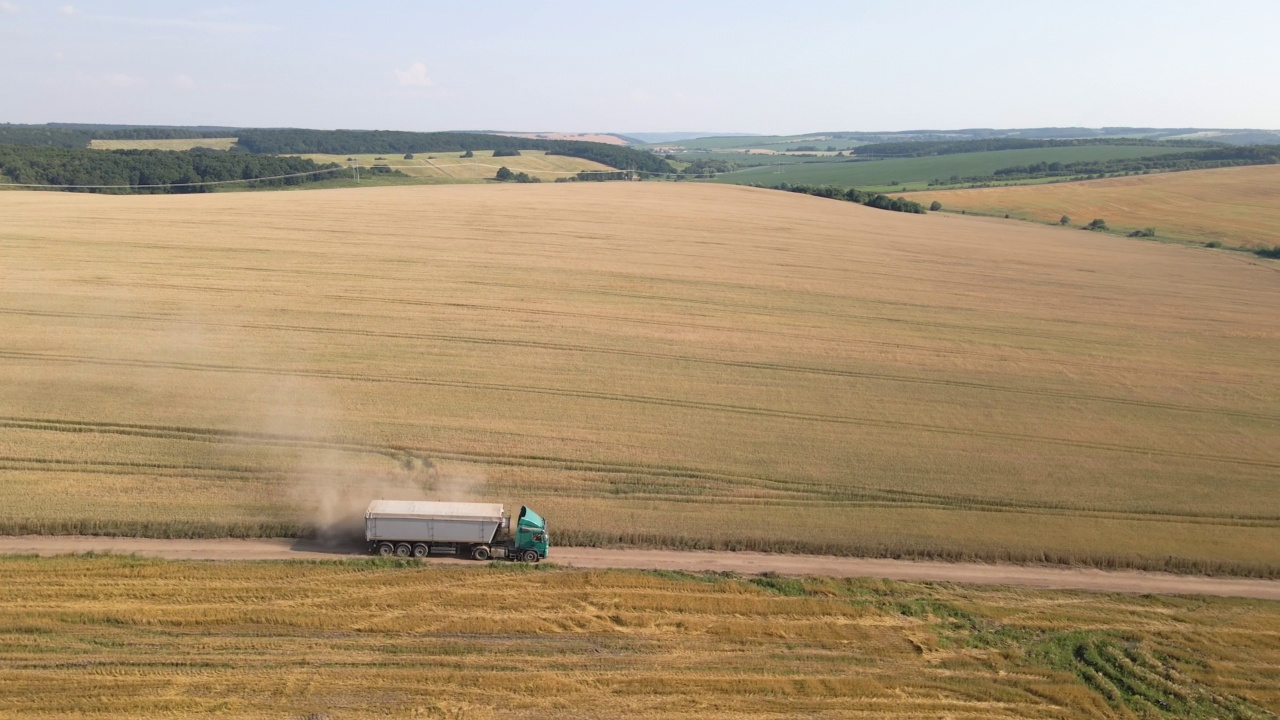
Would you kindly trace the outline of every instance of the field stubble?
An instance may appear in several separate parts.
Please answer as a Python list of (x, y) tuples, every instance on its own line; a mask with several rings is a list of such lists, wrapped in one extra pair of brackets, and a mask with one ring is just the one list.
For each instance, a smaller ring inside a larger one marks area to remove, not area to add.
[(384, 165), (417, 179), (430, 182), (455, 183), (470, 183), (492, 180), (501, 167), (506, 167), (513, 172), (523, 172), (547, 182), (572, 177), (581, 171), (609, 171), (615, 169), (590, 160), (569, 156), (548, 154), (544, 151), (522, 150), (519, 156), (493, 157), (493, 151), (474, 151), (471, 158), (463, 157), (463, 153), (432, 152), (415, 154), (410, 158), (395, 154), (386, 155), (366, 154), (347, 155), (309, 154), (301, 156), (321, 164), (334, 163), (350, 165), (349, 157), (365, 168), (375, 165)]
[(1249, 248), (1280, 246), (1280, 167), (1272, 165), (1168, 173), (1026, 187), (983, 188), (968, 190), (922, 192), (911, 197), (927, 205), (936, 199), (947, 209), (990, 214), (1007, 214), (1015, 218), (1055, 224), (1065, 214), (1079, 227), (1098, 217), (1123, 233), (1153, 226), (1161, 238), (1201, 243), (1216, 242), (1230, 246)]
[(2, 586), (25, 589), (0, 603), (0, 715), (41, 719), (132, 716), (307, 717), (400, 717), (496, 718), (517, 715), (648, 718), (829, 717), (1095, 718), (1100, 717), (1266, 717), (1280, 710), (1277, 603), (1251, 600), (1120, 596), (853, 580), (566, 570), (507, 565), (484, 568), (434, 568), (402, 561), (186, 563), (109, 557), (0, 558)]
[(1280, 569), (1279, 453), (1272, 441), (1280, 424), (1280, 372), (1274, 362), (1280, 321), (1251, 307), (1274, 307), (1280, 295), (1275, 273), (1207, 251), (948, 215), (904, 216), (826, 200), (748, 188), (659, 184), (573, 184), (531, 187), (450, 186), (170, 197), (4, 193), (0, 277), (0, 529), (10, 532), (78, 532), (190, 536), (288, 534), (340, 527), (373, 496), (483, 497), (530, 504), (550, 518), (556, 541), (1058, 562), (1273, 575)]
[(99, 139), (91, 140), (89, 145), (90, 149), (111, 150), (155, 150), (186, 151), (198, 148), (217, 150), (230, 150), (236, 143), (238, 139), (234, 137), (220, 137), (222, 138), (160, 139), (120, 140)]

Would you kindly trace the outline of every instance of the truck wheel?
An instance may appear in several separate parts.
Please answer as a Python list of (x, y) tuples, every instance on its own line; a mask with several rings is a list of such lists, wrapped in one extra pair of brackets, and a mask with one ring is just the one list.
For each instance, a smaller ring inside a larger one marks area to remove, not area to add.
[(419, 543), (414, 545), (412, 549), (412, 553), (413, 557), (421, 559), (426, 557), (429, 553), (429, 548), (424, 544)]
[(389, 543), (379, 543), (377, 547), (378, 554), (384, 557), (394, 555), (394, 547)]
[(412, 552), (411, 546), (406, 543), (396, 545), (395, 552), (398, 557), (405, 558), (410, 556)]
[(521, 560), (527, 563), (537, 563), (540, 559), (538, 552), (534, 550), (526, 550), (521, 555)]
[(471, 555), (473, 559), (480, 561), (484, 561), (489, 559), (491, 555), (489, 548), (485, 546), (477, 546), (472, 549)]

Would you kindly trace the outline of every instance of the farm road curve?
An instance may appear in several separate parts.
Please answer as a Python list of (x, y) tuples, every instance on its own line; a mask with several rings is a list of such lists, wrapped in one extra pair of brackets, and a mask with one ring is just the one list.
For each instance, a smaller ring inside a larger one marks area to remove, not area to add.
[[(840, 577), (871, 577), (895, 580), (948, 582), (1143, 594), (1190, 594), (1280, 600), (1280, 581), (1245, 578), (1193, 576), (1139, 571), (1110, 571), (1082, 568), (919, 561), (743, 552), (650, 550), (555, 547), (550, 560), (573, 568), (615, 568), (696, 571), (731, 571), (744, 574), (771, 572), (786, 575), (818, 575)], [(105, 552), (181, 560), (243, 560), (332, 559), (362, 554), (360, 545), (326, 546), (316, 542), (281, 539), (215, 539), (195, 540), (70, 536), (0, 536), (0, 554), (22, 554), (51, 555)], [(473, 561), (435, 557), (428, 562), (469, 564)]]

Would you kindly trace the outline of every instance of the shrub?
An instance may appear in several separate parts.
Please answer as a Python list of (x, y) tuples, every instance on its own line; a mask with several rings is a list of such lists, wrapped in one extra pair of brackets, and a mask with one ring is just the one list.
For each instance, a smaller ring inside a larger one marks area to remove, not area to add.
[(493, 157), (511, 157), (520, 156), (521, 152), (517, 149), (499, 149), (494, 151)]
[(459, 157), (464, 158), (473, 158), (474, 154), (472, 150), (468, 149)]
[(1156, 231), (1154, 227), (1148, 227), (1142, 229), (1133, 231), (1127, 235), (1130, 237), (1156, 237)]
[(942, 204), (938, 201), (934, 201), (930, 204), (929, 209), (931, 211), (940, 211), (942, 208)]
[(1213, 241), (1206, 242), (1205, 245), (1206, 248), (1222, 248), (1222, 242), (1215, 240), (1211, 240)]
[(1105, 231), (1109, 229), (1104, 219), (1099, 218), (1095, 218), (1087, 225), (1082, 229), (1093, 231)]
[(504, 182), (513, 181), (519, 183), (535, 183), (542, 182), (540, 178), (530, 175), (525, 172), (513, 172), (508, 168), (504, 166), (499, 169), (495, 175), (496, 180)]
[(1070, 225), (1071, 219), (1068, 215), (1063, 215), (1059, 220), (1059, 224), (1063, 226)]
[(1280, 259), (1280, 245), (1269, 248), (1265, 248), (1261, 247), (1254, 250), (1255, 254), (1260, 257), (1272, 259)]
[(411, 160), (415, 158), (413, 153), (407, 153), (403, 155), (403, 159), (407, 160)]

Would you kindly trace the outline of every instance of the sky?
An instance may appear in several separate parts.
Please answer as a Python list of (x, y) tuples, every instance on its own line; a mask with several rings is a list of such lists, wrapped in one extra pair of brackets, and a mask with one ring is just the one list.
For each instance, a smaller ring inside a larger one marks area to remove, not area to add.
[(1107, 0), (914, 0), (910, 3), (713, 0), (618, 2), (261, 0), (257, 2), (198, 2), (135, 0), (0, 0), (0, 121), (384, 129), (627, 132), (705, 131), (780, 134), (827, 131), (1086, 126), (1226, 127), (1279, 128), (1280, 0)]

